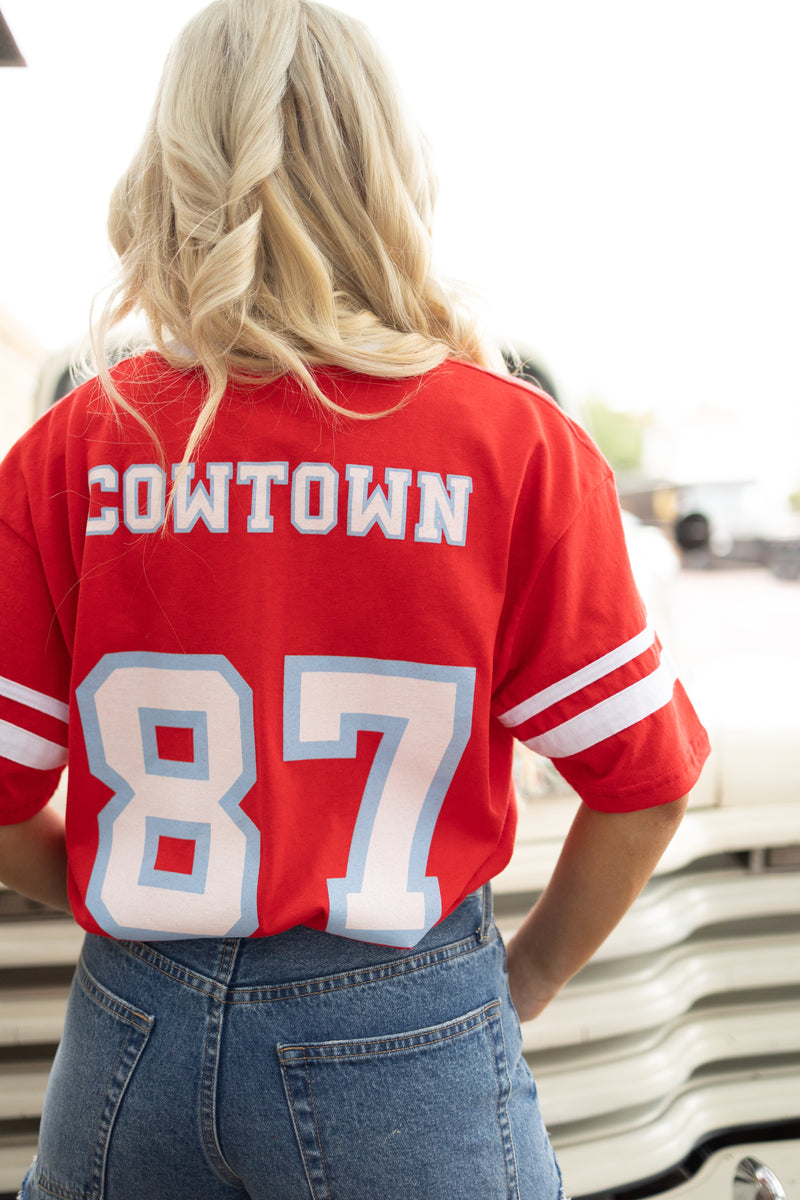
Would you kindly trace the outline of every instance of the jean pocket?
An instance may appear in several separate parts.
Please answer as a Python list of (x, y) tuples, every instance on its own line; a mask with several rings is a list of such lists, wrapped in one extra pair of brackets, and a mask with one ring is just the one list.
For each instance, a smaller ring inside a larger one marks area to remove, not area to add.
[(33, 1179), (40, 1192), (64, 1200), (103, 1200), (105, 1168), (108, 1149), (120, 1103), (153, 1025), (153, 1017), (137, 1010), (99, 984), (80, 961), (71, 989), (62, 1041), (55, 1058), (46, 1093)]
[(507, 1109), (510, 1086), (502, 1034), (500, 1001), (495, 1002), (441, 1025), (389, 1037), (278, 1046), (285, 1091), (313, 1200), (403, 1200), (420, 1195), (429, 1200), (462, 1200), (466, 1195), (488, 1200), (509, 1200), (518, 1196), (515, 1162)]

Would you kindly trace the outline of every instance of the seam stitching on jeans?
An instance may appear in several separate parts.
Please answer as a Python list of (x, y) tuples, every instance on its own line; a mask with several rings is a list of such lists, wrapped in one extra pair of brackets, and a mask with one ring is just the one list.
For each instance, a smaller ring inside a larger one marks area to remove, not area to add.
[(310, 1098), (316, 1133), (317, 1146), (324, 1179), (325, 1179), (325, 1187), (329, 1198), (331, 1194), (330, 1188), (322, 1146), (319, 1125), (317, 1117), (316, 1106), (310, 1078), (307, 1059), (304, 1063), (309, 1097)]
[[(489, 945), (500, 937), (496, 930), (488, 940), (476, 947), (475, 935), (444, 948), (444, 954), (438, 949), (397, 961), (321, 977), (317, 979), (292, 981), (260, 987), (246, 986), (227, 988), (167, 959), (156, 952), (140, 952), (135, 943), (129, 943), (126, 948), (130, 953), (156, 970), (179, 983), (225, 1004), (262, 1003), (313, 996), (395, 978), (454, 960)], [(340, 978), (347, 981), (335, 986), (324, 986), (329, 982)], [(298, 995), (297, 987), (308, 989)]]
[[(398, 1042), (396, 1046), (372, 1051), (319, 1054), (307, 1054), (308, 1045), (292, 1046), (280, 1046), (279, 1051), (283, 1061), (290, 1063), (300, 1061), (307, 1063), (356, 1061), (413, 1050), (439, 1046), (454, 1039), (479, 1030), (488, 1024), (498, 1013), (490, 1011), (501, 1007), (501, 1001), (493, 1000), (476, 1013), (474, 1018), (465, 1021), (460, 1017), (454, 1024), (463, 1028), (454, 1028), (446, 1033), (423, 1040), (428, 1031), (414, 1032), (406, 1035), (400, 1034), (377, 1039), (378, 1042)], [(302, 1058), (293, 1057), (286, 1061), (284, 1057), (286, 1050), (303, 1050)], [(353, 1039), (349, 1041), (340, 1041), (333, 1044), (344, 1046), (351, 1044), (364, 1046), (369, 1039), (360, 1041)], [(409, 1045), (402, 1045), (403, 1041), (408, 1041)]]
[[(201, 1082), (201, 1135), (208, 1163), (212, 1171), (226, 1183), (243, 1186), (240, 1178), (232, 1169), (226, 1160), (219, 1143), (216, 1116), (216, 1099), (221, 1040), (223, 1028), (224, 1003), (212, 996), (208, 1002), (217, 1009), (216, 1014), (210, 1011), (206, 1031)], [(218, 973), (219, 987), (225, 987), (221, 980), (224, 971), (226, 979), (230, 978), (235, 960), (235, 947), (229, 955), (227, 948), (221, 957)], [(214, 1043), (213, 1053), (211, 1049), (212, 1039)]]
[(86, 968), (80, 959), (77, 965), (77, 972), (79, 983), (89, 997), (113, 1016), (141, 1032), (147, 1034), (151, 1031), (153, 1023), (153, 1016), (135, 1009), (107, 993)]
[[(473, 937), (466, 943), (458, 943), (462, 948), (457, 951), (423, 961), (407, 960), (394, 964), (383, 964), (374, 968), (365, 968), (338, 976), (334, 975), (322, 977), (318, 980), (305, 980), (273, 985), (267, 988), (241, 988), (246, 995), (237, 994), (238, 989), (233, 989), (226, 999), (229, 1004), (247, 1004), (271, 1002), (330, 994), (340, 991), (373, 983), (381, 983), (401, 978), (432, 967), (444, 965), (485, 947), (477, 946)], [(335, 985), (322, 986), (338, 978), (344, 981)], [(497, 940), (500, 934), (495, 934), (491, 941)], [(279, 994), (270, 995), (271, 991)]]
[[(499, 1037), (502, 1048), (502, 1056), (505, 1075), (505, 1082), (503, 1107), (505, 1111), (506, 1129), (504, 1131), (500, 1110), (501, 1084), (498, 1071), (497, 1054), (496, 1048), (493, 1047), (493, 1058), (498, 1086), (498, 1105), (496, 1114), (503, 1150), (503, 1158), (507, 1181), (507, 1191), (511, 1200), (519, 1200), (519, 1180), (510, 1122), (508, 1114), (508, 1106), (511, 1090), (511, 1082), (508, 1070), (508, 1062), (502, 1023), (500, 1019), (499, 1024)], [(506, 1148), (507, 1141), (514, 1168), (514, 1181), (512, 1185)], [(512, 1186), (514, 1190), (512, 1195)]]

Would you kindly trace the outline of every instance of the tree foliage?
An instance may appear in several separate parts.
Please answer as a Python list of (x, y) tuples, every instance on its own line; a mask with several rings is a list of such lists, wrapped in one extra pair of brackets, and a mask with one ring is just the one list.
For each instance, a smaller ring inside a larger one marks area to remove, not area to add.
[(600, 399), (592, 399), (584, 406), (584, 413), (587, 429), (615, 471), (628, 471), (641, 469), (645, 432), (650, 422), (650, 415), (620, 411), (612, 408)]

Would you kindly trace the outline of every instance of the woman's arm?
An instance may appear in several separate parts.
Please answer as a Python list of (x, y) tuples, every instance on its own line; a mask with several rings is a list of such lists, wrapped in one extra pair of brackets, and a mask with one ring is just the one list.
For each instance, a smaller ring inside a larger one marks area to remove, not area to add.
[(67, 913), (71, 912), (67, 891), (67, 861), (63, 815), (48, 805), (31, 819), (20, 824), (0, 826), (0, 880), (14, 891)]
[(582, 803), (574, 819), (551, 878), (542, 895), (508, 945), (508, 967), (512, 999), (522, 1021), (537, 1017), (567, 981), (586, 963), (624, 915), (649, 878), (680, 823), (686, 809), (686, 796), (676, 801), (631, 813), (606, 813), (594, 811)]

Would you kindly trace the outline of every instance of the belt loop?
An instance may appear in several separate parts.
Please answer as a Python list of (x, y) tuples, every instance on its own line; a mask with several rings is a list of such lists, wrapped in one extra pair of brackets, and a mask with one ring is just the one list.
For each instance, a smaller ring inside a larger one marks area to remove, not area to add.
[(491, 886), (488, 882), (481, 887), (482, 897), (482, 909), (481, 924), (478, 933), (478, 940), (481, 945), (488, 941), (490, 933), (493, 927), (493, 900)]
[(230, 983), (239, 954), (242, 939), (236, 938), (223, 938), (219, 940), (220, 955), (218, 972), (216, 982), (226, 989)]

